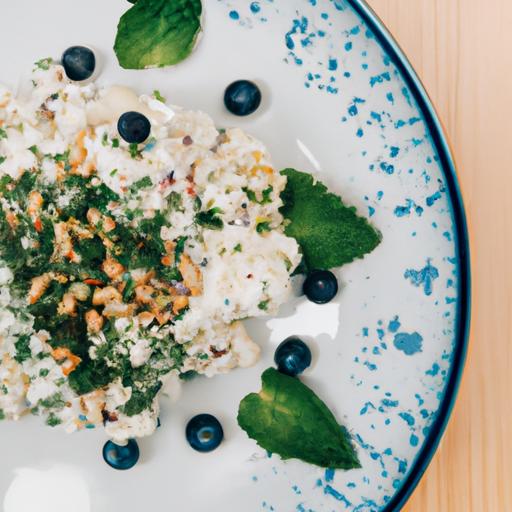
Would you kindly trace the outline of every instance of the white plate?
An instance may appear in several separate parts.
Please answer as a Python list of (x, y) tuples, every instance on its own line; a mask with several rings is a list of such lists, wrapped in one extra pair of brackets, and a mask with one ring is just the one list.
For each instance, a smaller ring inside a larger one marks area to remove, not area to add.
[[(159, 89), (171, 102), (211, 113), (218, 126), (239, 125), (268, 144), (277, 167), (291, 166), (314, 173), (374, 223), (383, 233), (383, 243), (369, 256), (336, 272), (343, 287), (335, 302), (320, 307), (298, 297), (283, 309), (279, 318), (247, 322), (251, 333), (264, 349), (260, 365), (209, 380), (200, 378), (186, 385), (183, 399), (175, 405), (163, 403), (162, 426), (153, 438), (141, 441), (141, 461), (132, 471), (116, 472), (103, 463), (100, 451), (105, 440), (100, 433), (88, 431), (70, 436), (43, 426), (37, 417), (0, 425), (0, 496), (7, 512), (105, 512), (149, 510), (212, 511), (367, 511), (399, 507), (410, 493), (432, 455), (450, 411), (464, 357), (468, 311), (467, 244), (463, 214), (449, 151), (424, 91), (394, 42), (360, 1), (316, 0), (204, 1), (204, 35), (194, 55), (177, 67), (160, 70), (122, 71), (112, 50), (118, 18), (131, 5), (122, 0), (90, 0), (86, 2), (17, 0), (3, 4), (0, 31), (1, 80), (14, 88), (39, 57), (57, 56), (73, 44), (93, 45), (99, 53), (102, 69), (98, 82), (128, 84), (142, 93)], [(274, 348), (286, 335), (301, 334), (314, 348), (314, 364), (303, 379), (322, 396), (355, 438), (363, 468), (355, 471), (333, 473), (296, 461), (282, 462), (277, 456), (268, 457), (236, 424), (237, 407), (243, 395), (259, 389), (261, 371), (271, 365)], [(184, 437), (186, 419), (199, 412), (215, 413), (225, 428), (226, 440), (218, 450), (204, 456), (191, 450)], [(231, 81), (242, 78), (254, 79), (263, 88), (264, 102), (257, 114), (244, 119), (234, 118), (222, 106), (223, 91)]]

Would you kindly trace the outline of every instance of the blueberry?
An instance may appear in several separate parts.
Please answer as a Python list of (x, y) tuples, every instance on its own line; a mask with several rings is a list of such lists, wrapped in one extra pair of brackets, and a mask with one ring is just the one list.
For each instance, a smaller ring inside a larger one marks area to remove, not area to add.
[(209, 452), (217, 448), (222, 441), (224, 436), (222, 427), (219, 421), (213, 416), (209, 414), (199, 414), (192, 418), (188, 423), (186, 427), (186, 436), (189, 443), (195, 450), (202, 452)]
[(106, 463), (113, 468), (119, 470), (126, 470), (132, 468), (138, 462), (139, 456), (139, 448), (137, 442), (131, 438), (125, 446), (118, 445), (111, 441), (106, 442), (103, 448), (103, 457)]
[(309, 300), (318, 304), (324, 304), (332, 300), (336, 295), (338, 291), (338, 285), (336, 276), (331, 272), (327, 270), (315, 270), (310, 273), (303, 284), (303, 291)]
[(118, 131), (121, 137), (128, 143), (136, 143), (138, 144), (144, 142), (149, 137), (151, 129), (150, 121), (141, 113), (130, 111), (121, 115), (118, 121)]
[(260, 105), (262, 97), (261, 92), (257, 85), (247, 80), (240, 80), (234, 82), (227, 87), (224, 97), (224, 102), (227, 109), (236, 116), (246, 116), (256, 111)]
[(94, 53), (91, 49), (81, 46), (74, 46), (66, 49), (62, 56), (62, 64), (68, 78), (74, 81), (82, 81), (90, 78), (93, 74), (95, 69), (96, 61)]
[(280, 372), (292, 376), (300, 375), (304, 370), (310, 366), (312, 359), (311, 352), (308, 346), (300, 339), (296, 337), (290, 337), (283, 341), (277, 348), (274, 356), (274, 360)]

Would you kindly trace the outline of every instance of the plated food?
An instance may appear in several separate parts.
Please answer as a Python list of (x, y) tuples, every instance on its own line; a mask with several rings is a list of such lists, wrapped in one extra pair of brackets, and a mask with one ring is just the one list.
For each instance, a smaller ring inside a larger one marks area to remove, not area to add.
[[(103, 87), (122, 83), (171, 107), (175, 104), (210, 114), (217, 129), (238, 126), (261, 141), (269, 151), (274, 169), (287, 178), (281, 197), (284, 235), (296, 240), (302, 260), (291, 279), (294, 291), (276, 314), (241, 321), (261, 350), (258, 363), (250, 369), (234, 369), (226, 375), (178, 379), (182, 397), (175, 403), (166, 399), (163, 386), (158, 393), (160, 426), (149, 439), (111, 440), (101, 425), (66, 436), (61, 425), (46, 428), (43, 417), (26, 412), (19, 421), (0, 420), (2, 467), (0, 489), (6, 511), (59, 509), (56, 499), (100, 511), (168, 506), (192, 512), (206, 510), (394, 510), (400, 507), (430, 458), (446, 420), (463, 358), (467, 274), (463, 217), (450, 157), (426, 96), (392, 41), (358, 0), (327, 2), (204, 2), (201, 32), (188, 59), (174, 67), (134, 71), (119, 67), (113, 48), (117, 22), (126, 10), (161, 3), (154, 0), (100, 2), (93, 0), (79, 11), (65, 3), (49, 17), (46, 6), (26, 0), (4, 5), (6, 23), (0, 37), (4, 54), (1, 80), (20, 98), (28, 98), (33, 88), (27, 73), (36, 59), (50, 54), (57, 60), (68, 46), (91, 45), (97, 66), (90, 77)], [(335, 462), (355, 467), (354, 452), (361, 468), (349, 471), (318, 467), (327, 463), (323, 451), (305, 452), (301, 438), (312, 433), (317, 447), (337, 424), (346, 427), (346, 453), (336, 453)], [(111, 124), (119, 142), (146, 134), (148, 114), (126, 103)], [(293, 413), (316, 410), (308, 390), (327, 406), (335, 420), (311, 423)], [(371, 243), (356, 251), (356, 243), (374, 239), (365, 217), (383, 233), (382, 242), (374, 253), (340, 269), (342, 263), (371, 250)], [(124, 47), (132, 51), (125, 66), (158, 67), (158, 59), (142, 62), (137, 54), (145, 49), (134, 39)], [(260, 107), (246, 117), (236, 115), (255, 107), (243, 103), (255, 87), (262, 93)], [(136, 133), (126, 133), (122, 115), (142, 114)], [(230, 83), (248, 80), (250, 88), (230, 88), (233, 101), (229, 110), (223, 100)], [(365, 224), (355, 226), (359, 215), (350, 217), (333, 192), (354, 206)], [(188, 434), (186, 425), (199, 414), (202, 418)], [(149, 22), (153, 33), (160, 20), (156, 15)], [(291, 408), (291, 395), (300, 397), (300, 404)], [(186, 492), (201, 481), (201, 493)], [(191, 443), (204, 449), (218, 446), (211, 452), (197, 451)], [(274, 425), (265, 425), (264, 417), (278, 419)], [(112, 468), (132, 470), (119, 475)], [(83, 78), (91, 69), (82, 64)], [(286, 371), (297, 376), (286, 382)], [(279, 368), (279, 372), (265, 372), (268, 367)], [(102, 317), (104, 306), (94, 306)], [(298, 383), (307, 385), (294, 394)], [(129, 29), (121, 37), (138, 33)], [(310, 287), (301, 286), (307, 276)]]
[[(158, 92), (138, 97), (131, 89), (115, 86), (100, 89), (92, 82), (81, 84), (69, 78), (90, 78), (95, 68), (88, 49), (72, 48), (64, 52), (63, 66), (46, 58), (36, 63), (31, 79), (32, 86), (26, 97), (16, 97), (7, 89), (0, 90), (0, 211), (2, 278), (1, 367), (3, 383), (0, 404), (2, 418), (17, 419), (28, 412), (41, 416), (48, 426), (59, 426), (67, 432), (104, 426), (107, 435), (118, 444), (152, 434), (158, 425), (159, 395), (178, 396), (181, 381), (195, 375), (213, 376), (255, 364), (261, 348), (249, 338), (241, 319), (274, 314), (291, 295), (291, 275), (341, 258), (340, 264), (363, 254), (378, 243), (378, 233), (310, 177), (292, 170), (276, 171), (265, 145), (238, 128), (217, 129), (208, 115), (168, 105)], [(337, 294), (337, 283), (333, 273), (325, 270), (310, 272), (303, 291), (313, 302), (326, 303)], [(280, 367), (299, 373), (310, 364), (304, 344), (287, 342), (276, 355)], [(234, 110), (243, 102), (254, 108), (253, 84), (236, 82), (227, 88), (225, 100)], [(319, 211), (343, 214), (346, 226), (317, 226), (320, 234), (308, 233), (307, 225), (318, 221)], [(336, 246), (336, 235), (352, 228), (355, 240), (342, 239), (339, 251)], [(326, 204), (315, 204), (315, 194)], [(307, 206), (300, 206), (304, 192)]]

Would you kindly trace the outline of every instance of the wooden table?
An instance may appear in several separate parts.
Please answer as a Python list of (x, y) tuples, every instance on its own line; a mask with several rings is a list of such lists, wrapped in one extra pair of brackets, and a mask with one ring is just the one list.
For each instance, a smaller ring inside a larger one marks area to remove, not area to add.
[(369, 0), (403, 48), (423, 80), (444, 123), (455, 152), (469, 223), (473, 280), (472, 324), (469, 355), (457, 404), (439, 450), (405, 510), (409, 512), (512, 512), (512, 137), (512, 0)]

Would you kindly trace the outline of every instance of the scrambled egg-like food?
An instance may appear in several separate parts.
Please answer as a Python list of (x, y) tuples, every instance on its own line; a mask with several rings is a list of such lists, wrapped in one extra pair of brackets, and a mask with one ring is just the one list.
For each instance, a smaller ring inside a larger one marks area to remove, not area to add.
[[(249, 338), (240, 320), (274, 313), (290, 294), (290, 276), (301, 260), (296, 241), (284, 235), (280, 196), (287, 179), (274, 170), (265, 146), (239, 129), (218, 130), (207, 114), (166, 106), (159, 94), (138, 97), (132, 90), (118, 86), (103, 88), (69, 82), (60, 66), (42, 60), (33, 72), (31, 90), (19, 97), (0, 86), (0, 419), (17, 419), (28, 411), (42, 416), (49, 426), (60, 425), (67, 431), (104, 426), (109, 436), (119, 442), (153, 433), (157, 423), (159, 393), (175, 393), (181, 380), (196, 373), (209, 376), (252, 365), (258, 359), (260, 348)], [(143, 144), (128, 144), (117, 133), (117, 119), (126, 111), (142, 112), (151, 122), (151, 135)]]

